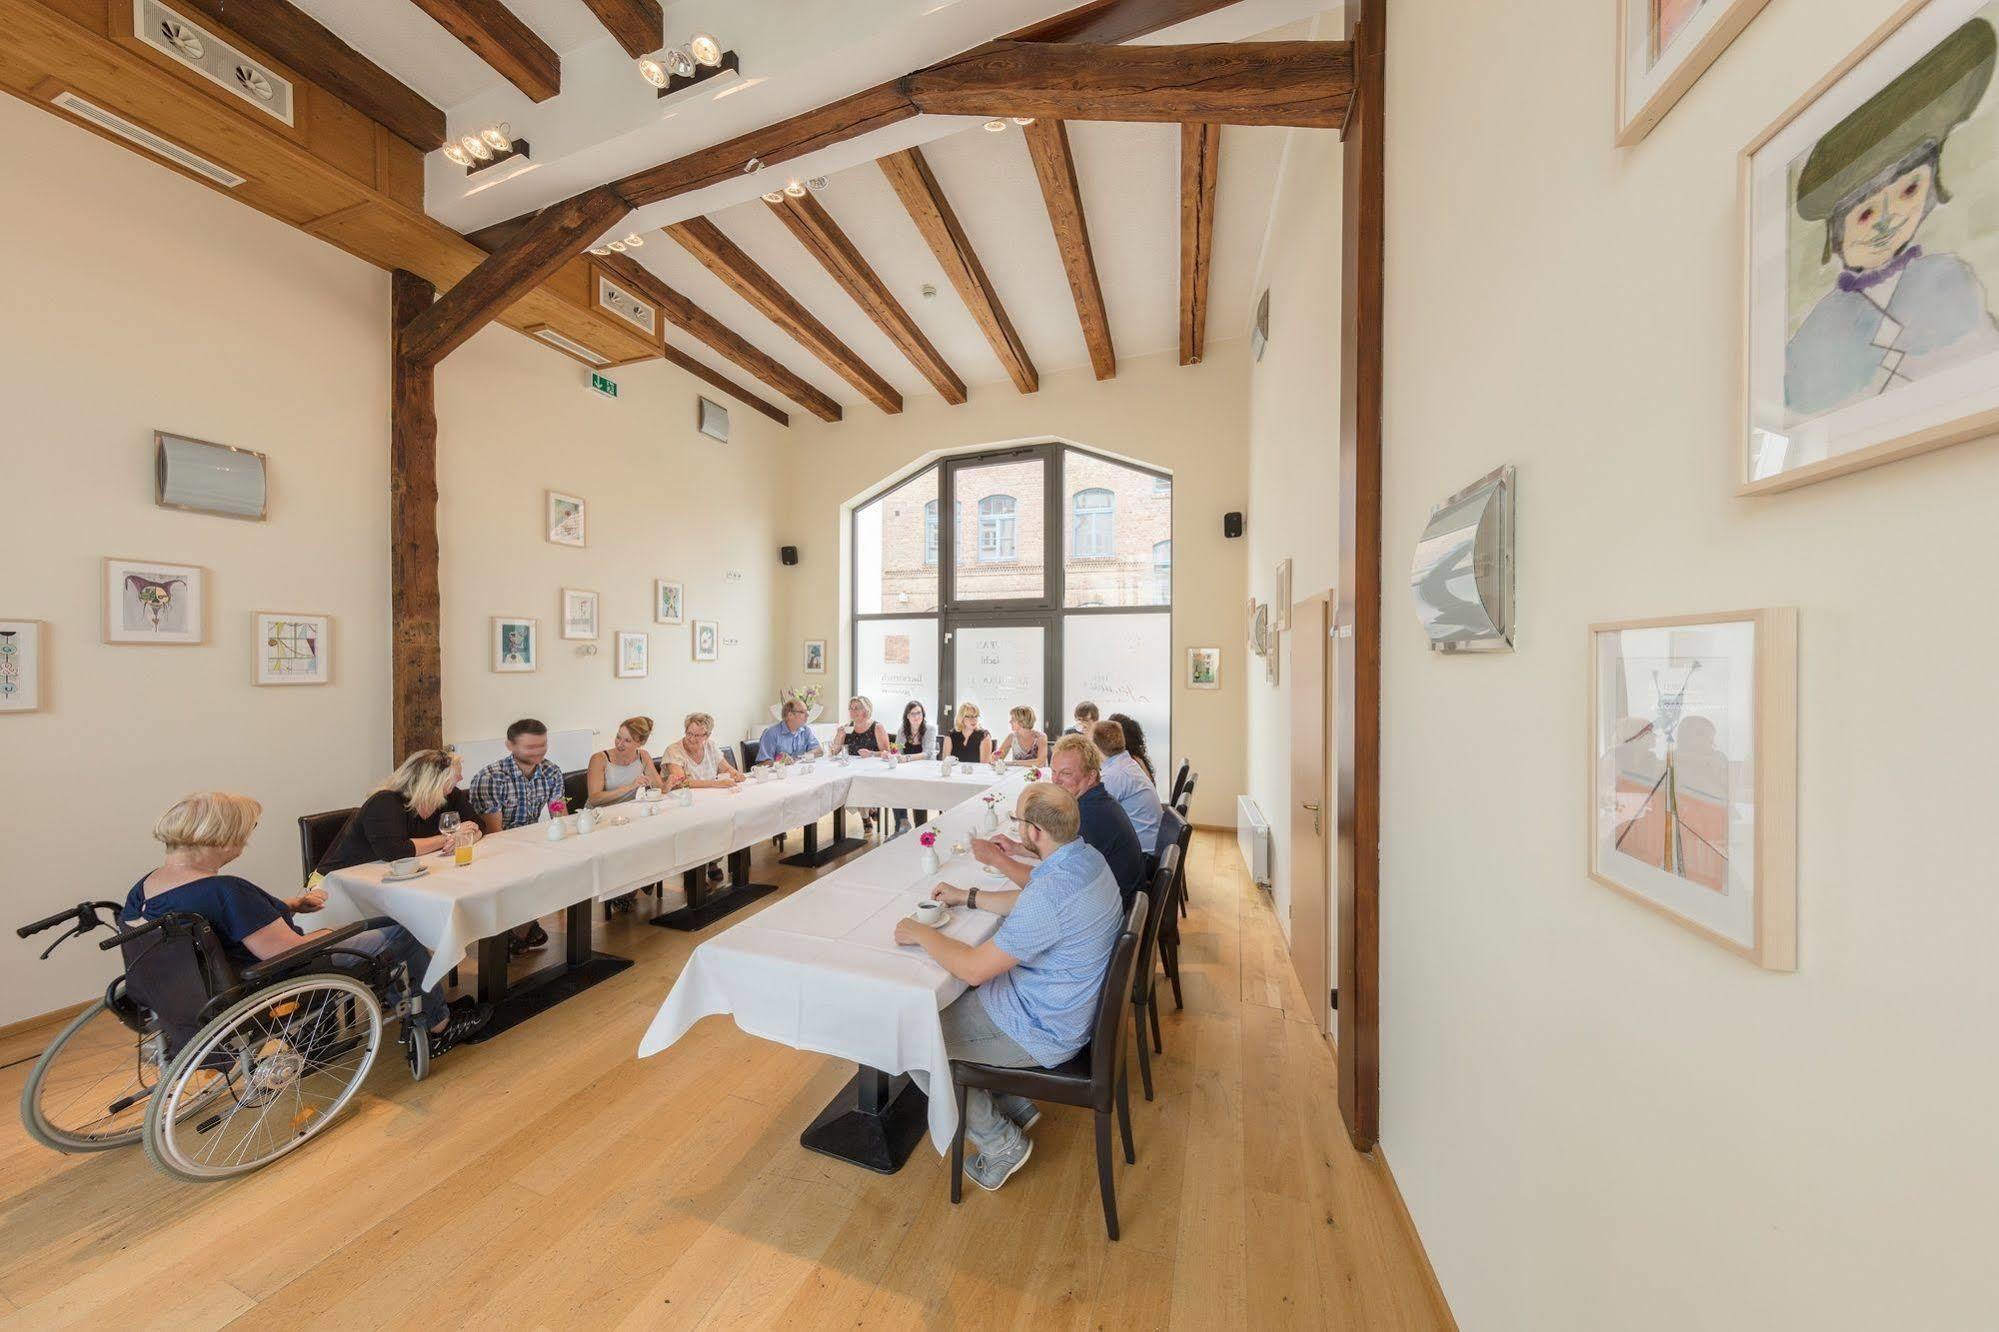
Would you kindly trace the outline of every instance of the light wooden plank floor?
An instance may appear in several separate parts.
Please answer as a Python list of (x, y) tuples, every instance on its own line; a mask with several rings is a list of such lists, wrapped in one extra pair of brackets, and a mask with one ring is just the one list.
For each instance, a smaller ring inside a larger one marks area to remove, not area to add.
[[(1247, 880), (1230, 839), (1203, 831), (1190, 850), (1191, 920), (1183, 927), (1184, 1012), (1166, 1006), (1156, 1102), (1141, 1101), (1132, 1069), (1138, 1165), (1118, 1168), (1123, 1240), (1110, 1244), (1102, 1231), (1087, 1115), (1053, 1108), (1037, 1128), (1034, 1161), (998, 1195), (968, 1187), (963, 1205), (949, 1205), (945, 1164), (925, 1145), (898, 1176), (880, 1177), (804, 1151), (796, 1136), (851, 1073), (851, 1066), (750, 1038), (717, 1017), (653, 1060), (633, 1057), (640, 1035), (698, 937), (654, 929), (633, 917), (599, 928), (599, 947), (637, 959), (631, 970), (495, 1041), (447, 1056), (420, 1086), (387, 1054), (340, 1126), (293, 1157), (250, 1178), (211, 1187), (171, 1183), (137, 1149), (67, 1158), (36, 1147), (13, 1120), (0, 1130), (0, 1328), (119, 1327), (986, 1327), (1422, 1329), (1451, 1326), (1377, 1162), (1353, 1152), (1338, 1121), (1331, 1050), (1312, 1028), (1268, 901)], [(810, 879), (758, 851), (758, 876), (791, 890)], [(0, 1096), (17, 1099), (28, 1065), (0, 1068)]]

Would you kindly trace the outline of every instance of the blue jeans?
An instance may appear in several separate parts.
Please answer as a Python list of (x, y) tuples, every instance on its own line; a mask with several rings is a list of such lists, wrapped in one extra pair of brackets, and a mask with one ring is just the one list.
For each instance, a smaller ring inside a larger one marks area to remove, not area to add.
[(414, 1008), (420, 1001), (422, 1024), (427, 1027), (435, 1026), (448, 1012), (442, 984), (418, 993), (416, 989), (430, 965), (432, 954), (406, 929), (389, 917), (376, 917), (363, 922), (369, 928), (337, 945), (335, 950), (388, 958), (391, 962), (402, 962), (407, 969), (411, 993), (405, 996)]
[[(995, 1024), (985, 1011), (974, 986), (939, 1013), (947, 1051), (951, 1058), (998, 1066), (1021, 1068), (1042, 1067), (1041, 1062)], [(1024, 1098), (1004, 1093), (995, 1095), (981, 1088), (966, 1089), (966, 1136), (980, 1152), (1003, 1150), (1017, 1143), (1022, 1136), (1009, 1113), (1020, 1114), (1031, 1104)]]

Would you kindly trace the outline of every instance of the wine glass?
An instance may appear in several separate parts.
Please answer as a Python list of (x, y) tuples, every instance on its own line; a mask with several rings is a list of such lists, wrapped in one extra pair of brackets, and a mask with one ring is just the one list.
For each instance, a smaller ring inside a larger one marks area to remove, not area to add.
[(439, 815), (439, 825), (440, 833), (448, 839), (448, 848), (456, 846), (458, 829), (460, 822), (460, 816), (456, 812), (446, 811)]

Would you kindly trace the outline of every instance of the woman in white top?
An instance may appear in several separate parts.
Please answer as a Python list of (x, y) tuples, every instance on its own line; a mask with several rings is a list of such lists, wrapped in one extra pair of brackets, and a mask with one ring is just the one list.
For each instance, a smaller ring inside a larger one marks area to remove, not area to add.
[(1010, 710), (1010, 731), (994, 754), (994, 759), (1007, 761), (1017, 765), (1047, 765), (1049, 761), (1048, 742), (1044, 733), (1035, 729), (1035, 713), (1031, 707), (1019, 706)]
[(734, 789), (746, 779), (719, 746), (711, 742), (714, 720), (709, 714), (698, 712), (685, 716), (683, 738), (669, 746), (664, 756), (668, 787), (713, 788)]
[(642, 748), (654, 729), (650, 717), (627, 718), (617, 729), (612, 748), (593, 754), (588, 766), (586, 804), (590, 807), (613, 805), (633, 800), (642, 789), (657, 789), (662, 783), (653, 759)]

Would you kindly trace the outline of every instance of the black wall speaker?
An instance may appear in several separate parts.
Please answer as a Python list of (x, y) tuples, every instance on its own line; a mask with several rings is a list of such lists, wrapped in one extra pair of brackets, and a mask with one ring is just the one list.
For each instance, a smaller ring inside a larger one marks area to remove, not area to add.
[(782, 565), (795, 566), (799, 561), (798, 550), (796, 546), (787, 545), (780, 548), (780, 557)]
[(1238, 538), (1242, 536), (1244, 528), (1243, 514), (1237, 511), (1224, 514), (1224, 534), (1226, 538)]

